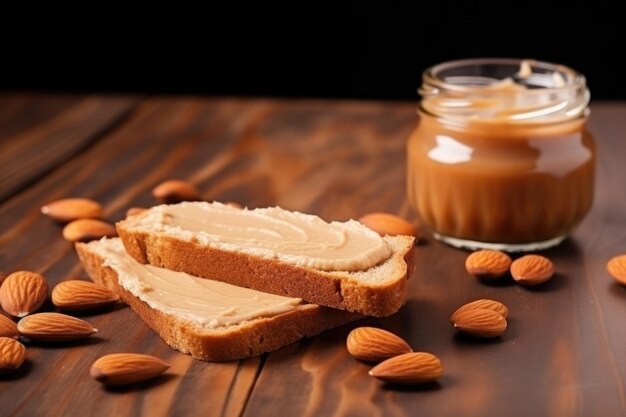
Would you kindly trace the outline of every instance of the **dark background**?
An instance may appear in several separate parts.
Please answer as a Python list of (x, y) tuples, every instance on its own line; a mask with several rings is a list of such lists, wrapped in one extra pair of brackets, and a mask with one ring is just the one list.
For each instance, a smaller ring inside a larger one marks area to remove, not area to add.
[(416, 100), (421, 73), (427, 66), (452, 59), (489, 56), (533, 58), (566, 64), (586, 74), (593, 99), (626, 99), (625, 67), (620, 64), (626, 53), (622, 14), (609, 2), (514, 2), (442, 0), (438, 2), (336, 2), (332, 5), (291, 3), (286, 5), (233, 3), (220, 7), (207, 3), (208, 11), (171, 4), (156, 12), (98, 9), (73, 15), (39, 12), (37, 16), (5, 13), (3, 29), (4, 48), (0, 77), (0, 90), (119, 91), (251, 96), (326, 97)]

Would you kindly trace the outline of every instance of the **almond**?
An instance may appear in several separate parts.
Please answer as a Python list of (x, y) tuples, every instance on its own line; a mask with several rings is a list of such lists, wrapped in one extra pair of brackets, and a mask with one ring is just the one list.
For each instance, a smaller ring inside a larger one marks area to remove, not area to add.
[(462, 314), (467, 311), (471, 310), (480, 309), (486, 309), (494, 311), (499, 314), (506, 319), (508, 316), (508, 309), (505, 305), (500, 302), (494, 300), (486, 299), (481, 299), (471, 302), (467, 303), (462, 306), (453, 313), (450, 319), (453, 325), (455, 323), (457, 316)]
[(98, 331), (92, 325), (85, 321), (78, 318), (63, 314), (57, 313), (38, 313), (26, 317), (20, 320), (17, 325), (19, 331), (22, 335), (35, 341), (50, 342), (63, 342), (76, 340), (88, 337)]
[(620, 283), (626, 285), (626, 254), (622, 255), (616, 256), (609, 260), (607, 264), (607, 270), (610, 275)]
[(123, 385), (140, 382), (159, 376), (168, 369), (170, 365), (158, 358), (150, 355), (129, 353), (119, 353), (104, 356), (95, 361), (90, 370), (91, 376), (100, 382), (106, 385)]
[(466, 334), (478, 337), (487, 338), (501, 336), (507, 327), (507, 321), (502, 315), (495, 311), (484, 308), (477, 308), (464, 311), (455, 315), (453, 324), (455, 328)]
[(370, 327), (360, 327), (351, 331), (347, 339), (347, 348), (350, 354), (360, 360), (368, 362), (379, 362), (398, 355), (412, 351), (409, 345), (401, 338), (392, 333), (378, 328)]
[(230, 201), (223, 204), (235, 208), (239, 209), (243, 209), (243, 206), (240, 204), (234, 201)]
[(61, 222), (68, 222), (74, 220), (88, 218), (101, 218), (103, 215), (103, 207), (96, 201), (85, 198), (65, 198), (45, 205), (41, 207), (41, 212), (55, 220)]
[(0, 288), (0, 303), (5, 311), (9, 314), (16, 317), (23, 317), (39, 309), (45, 301), (47, 297), (48, 287), (45, 278), (39, 274), (28, 271), (19, 271), (11, 274), (6, 278), (3, 284)]
[(126, 217), (134, 216), (135, 215), (140, 214), (147, 211), (148, 209), (140, 207), (132, 207), (128, 209), (126, 213)]
[(468, 273), (479, 278), (490, 279), (501, 277), (508, 272), (512, 262), (510, 257), (506, 253), (495, 250), (479, 250), (470, 254), (466, 259), (465, 266)]
[(117, 236), (117, 232), (114, 226), (106, 222), (92, 219), (81, 219), (70, 222), (63, 228), (63, 237), (70, 242), (86, 242), (92, 240), (96, 240), (106, 236), (107, 237), (113, 237)]
[(26, 356), (26, 349), (22, 343), (14, 339), (5, 337), (0, 337), (0, 374), (5, 374), (10, 373), (16, 370), (24, 363)]
[(418, 232), (415, 225), (402, 218), (392, 214), (379, 212), (364, 215), (358, 221), (381, 235), (381, 236), (388, 235), (406, 235), (418, 237)]
[(17, 326), (15, 322), (4, 315), (0, 314), (0, 337), (6, 337), (16, 339), (20, 339), (20, 334), (18, 330), (17, 331)]
[(373, 376), (383, 381), (398, 384), (411, 384), (431, 382), (440, 377), (443, 373), (443, 366), (440, 360), (435, 355), (425, 352), (411, 352), (390, 358), (379, 364), (369, 371), (369, 375)]
[(517, 283), (530, 286), (542, 284), (550, 279), (554, 273), (554, 266), (552, 262), (544, 256), (538, 255), (527, 255), (515, 260), (511, 265), (511, 275)]
[(183, 201), (195, 201), (200, 200), (200, 194), (197, 188), (192, 184), (186, 181), (180, 180), (167, 180), (156, 186), (152, 191), (154, 197), (167, 203), (177, 203)]
[(113, 304), (120, 299), (114, 292), (103, 286), (90, 282), (78, 280), (69, 280), (60, 283), (54, 287), (51, 295), (52, 301), (55, 306), (64, 310), (78, 311), (102, 308)]

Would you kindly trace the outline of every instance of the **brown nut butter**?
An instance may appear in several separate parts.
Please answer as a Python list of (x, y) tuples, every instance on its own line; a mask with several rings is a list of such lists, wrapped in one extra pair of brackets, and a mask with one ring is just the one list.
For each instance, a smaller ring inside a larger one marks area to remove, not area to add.
[(582, 75), (565, 66), (529, 60), (503, 59), (474, 59), (449, 62), (432, 67), (424, 72), (418, 124), (408, 140), (408, 198), (425, 225), (432, 229), (436, 238), (458, 247), (503, 249), (511, 251), (543, 249), (560, 243), (588, 212), (593, 200), (595, 157), (594, 139), (585, 127), (588, 114), (589, 93)]

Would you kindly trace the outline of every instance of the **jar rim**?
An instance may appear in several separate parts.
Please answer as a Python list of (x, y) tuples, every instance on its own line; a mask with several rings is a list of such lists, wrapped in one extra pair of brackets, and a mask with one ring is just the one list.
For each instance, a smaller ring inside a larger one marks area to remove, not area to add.
[(563, 86), (537, 86), (541, 88), (530, 88), (521, 92), (524, 94), (533, 95), (537, 95), (562, 92), (571, 89), (585, 88), (586, 84), (586, 79), (584, 75), (577, 71), (567, 66), (550, 62), (531, 59), (515, 58), (470, 58), (464, 59), (448, 61), (436, 64), (429, 67), (423, 71), (422, 76), (423, 84), (447, 90), (453, 92), (467, 93), (480, 89), (482, 94), (498, 95), (503, 94), (511, 94), (507, 91), (502, 91), (497, 89), (489, 90), (485, 88), (479, 88), (489, 85), (471, 84), (457, 84), (445, 81), (447, 80), (440, 77), (444, 71), (466, 67), (468, 68), (488, 65), (509, 66), (513, 68), (519, 68), (526, 63), (530, 64), (533, 68), (537, 68), (546, 71), (559, 74), (564, 82)]
[(587, 108), (590, 98), (585, 78), (582, 74), (564, 65), (529, 59), (513, 58), (472, 58), (445, 62), (430, 67), (423, 72), (423, 83), (419, 90), (422, 99), (420, 105), (436, 115), (463, 122), (467, 121), (496, 123), (544, 123), (557, 120), (570, 120), (582, 114), (588, 114)]

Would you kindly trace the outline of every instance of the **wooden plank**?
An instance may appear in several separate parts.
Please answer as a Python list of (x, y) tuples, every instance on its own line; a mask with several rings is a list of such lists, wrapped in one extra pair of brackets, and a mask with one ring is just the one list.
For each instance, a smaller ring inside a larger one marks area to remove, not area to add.
[[(621, 139), (626, 105), (595, 104), (590, 122), (599, 142), (598, 191), (593, 211), (567, 243), (547, 253), (556, 263), (558, 276), (546, 286), (531, 290), (511, 284), (485, 285), (467, 276), (462, 265), (467, 254), (428, 239), (418, 247), (416, 262), (418, 273), (411, 281), (409, 303), (397, 315), (336, 329), (271, 354), (267, 358), (220, 364), (201, 363), (171, 350), (124, 307), (107, 314), (85, 317), (101, 329), (96, 342), (72, 347), (29, 347), (27, 366), (16, 375), (0, 381), (0, 415), (214, 415), (450, 415), (620, 415), (625, 413), (626, 338), (620, 321), (626, 314), (626, 291), (608, 277), (603, 267), (611, 255), (626, 251), (626, 193), (623, 189), (625, 144)], [(352, 102), (243, 100), (187, 98), (154, 98), (146, 100), (122, 125), (0, 207), (0, 270), (32, 269), (44, 273), (51, 283), (82, 273), (71, 246), (60, 239), (60, 228), (37, 212), (43, 203), (65, 196), (88, 196), (103, 202), (110, 222), (122, 218), (126, 207), (153, 205), (150, 188), (164, 178), (187, 178), (197, 183), (205, 199), (234, 200), (252, 207), (277, 204), (292, 209), (317, 213), (325, 218), (342, 220), (372, 211), (385, 210), (413, 217), (405, 199), (404, 142), (416, 120), (413, 104)], [(350, 329), (361, 324), (377, 325), (403, 335), (416, 350), (432, 351), (442, 358), (447, 371), (439, 383), (421, 387), (400, 389), (383, 385), (367, 375), (368, 366), (349, 357), (343, 344)], [(88, 377), (88, 367), (97, 356), (118, 351), (138, 351), (155, 354), (173, 362), (171, 374), (141, 389), (106, 391)], [(457, 336), (447, 321), (452, 311), (464, 302), (481, 297), (500, 299), (511, 309), (510, 327), (499, 342), (478, 342)]]
[(42, 95), (33, 93), (11, 94), (0, 94), (0, 203), (10, 196), (56, 167), (87, 146), (125, 117), (139, 101), (139, 97), (117, 96)]
[[(626, 252), (626, 191), (624, 187), (626, 146), (621, 134), (626, 128), (626, 106), (605, 104), (592, 107), (591, 129), (597, 135), (600, 152), (596, 199), (593, 211), (567, 243), (546, 253), (555, 262), (558, 275), (548, 285), (534, 289), (523, 288), (510, 282), (499, 285), (485, 285), (468, 276), (463, 269), (466, 252), (450, 248), (428, 237), (418, 249), (416, 257), (417, 275), (411, 280), (408, 304), (395, 316), (383, 319), (369, 319), (359, 324), (372, 324), (395, 332), (405, 338), (415, 350), (434, 352), (445, 364), (445, 374), (437, 384), (400, 389), (381, 384), (366, 374), (370, 367), (351, 358), (344, 347), (346, 337), (352, 326), (328, 332), (312, 341), (269, 355), (243, 416), (315, 415), (334, 416), (362, 415), (393, 416), (426, 415), (433, 416), (624, 415), (626, 411), (624, 380), (626, 373), (626, 341), (622, 321), (626, 314), (626, 291), (606, 274), (605, 263), (614, 254)], [(503, 301), (510, 308), (509, 328), (500, 341), (481, 342), (458, 336), (449, 324), (449, 315), (464, 302), (486, 297)], [(376, 166), (381, 160), (396, 161), (384, 171), (380, 165), (373, 171), (386, 174), (379, 187), (391, 194), (381, 199), (381, 208), (395, 212), (402, 206), (404, 169), (402, 148), (375, 151), (376, 144), (386, 142), (377, 134), (368, 143), (352, 150), (350, 158), (360, 158)], [(337, 196), (336, 182), (347, 181), (354, 192), (345, 193), (344, 199), (353, 198), (345, 214), (358, 215), (364, 204), (372, 210), (372, 194), (366, 198), (362, 194), (370, 190), (368, 181), (345, 170), (334, 174), (315, 193)], [(335, 200), (329, 198), (322, 201), (336, 208)], [(294, 158), (301, 160), (307, 157), (304, 150)], [(337, 160), (334, 152), (332, 161), (341, 166), (345, 161)], [(368, 123), (374, 126), (383, 118), (375, 118)], [(399, 135), (386, 141), (403, 142)], [(360, 149), (372, 150), (365, 156)]]
[[(158, 182), (169, 177), (189, 177), (205, 168), (210, 161), (220, 155), (223, 148), (232, 147), (239, 136), (231, 121), (236, 119), (245, 123), (245, 113), (256, 114), (264, 105), (234, 101), (151, 99), (142, 104), (125, 123), (28, 189), (12, 198), (0, 207), (0, 270), (11, 272), (20, 269), (34, 270), (44, 274), (52, 287), (59, 281), (76, 276), (84, 276), (71, 245), (61, 239), (59, 226), (40, 214), (39, 207), (46, 202), (68, 196), (85, 196), (95, 198), (104, 204), (108, 221), (119, 220), (130, 205), (153, 205), (150, 189)], [(107, 314), (88, 315), (84, 318), (100, 329), (97, 337), (84, 345), (55, 347), (36, 345), (28, 347), (28, 361), (24, 369), (7, 379), (0, 380), (1, 415), (44, 415), (136, 416), (140, 415), (239, 416), (255, 377), (260, 358), (254, 358), (242, 363), (206, 363), (194, 360), (169, 348), (127, 308), (120, 308)], [(88, 376), (90, 364), (100, 355), (122, 351), (151, 353), (168, 360), (173, 366), (166, 376), (147, 386), (151, 389), (105, 390)]]

